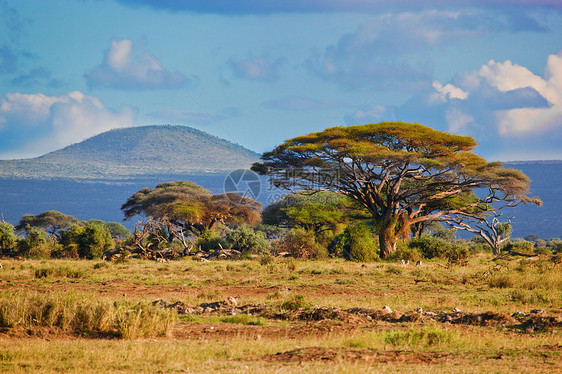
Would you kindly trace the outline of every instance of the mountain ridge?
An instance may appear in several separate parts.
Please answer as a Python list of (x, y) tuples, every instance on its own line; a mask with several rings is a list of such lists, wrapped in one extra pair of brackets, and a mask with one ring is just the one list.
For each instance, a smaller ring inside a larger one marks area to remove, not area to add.
[(107, 131), (63, 148), (32, 159), (10, 160), (0, 160), (0, 177), (5, 178), (45, 179), (58, 178), (83, 179), (119, 179), (136, 178), (162, 174), (203, 174), (222, 173), (241, 168), (248, 168), (254, 162), (258, 160), (260, 155), (241, 146), (190, 127), (178, 125), (151, 125), (115, 129)]

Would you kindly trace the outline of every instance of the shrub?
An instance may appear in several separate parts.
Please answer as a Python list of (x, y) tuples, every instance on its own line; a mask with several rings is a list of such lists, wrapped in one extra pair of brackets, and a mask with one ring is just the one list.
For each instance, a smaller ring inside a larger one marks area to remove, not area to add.
[(557, 253), (562, 252), (562, 240), (557, 238), (554, 238), (547, 241), (547, 246), (551, 249), (553, 253)]
[(226, 244), (224, 240), (215, 232), (210, 230), (205, 230), (198, 238), (196, 243), (196, 247), (200, 248), (200, 250), (204, 252), (208, 252), (214, 250), (220, 249), (220, 246), (225, 246)]
[(450, 262), (456, 262), (466, 260), (468, 257), (469, 251), (468, 247), (461, 244), (456, 244), (451, 246), (451, 248), (446, 251), (445, 256)]
[(77, 240), (79, 257), (88, 259), (99, 258), (106, 251), (114, 248), (114, 243), (108, 230), (102, 225), (93, 224), (84, 228), (84, 231), (78, 235)]
[(14, 232), (14, 226), (6, 222), (2, 221), (0, 224), (0, 249), (11, 249), (16, 245), (17, 241), (17, 237)]
[(51, 244), (47, 238), (47, 236), (42, 230), (35, 228), (30, 228), (26, 232), (26, 236), (24, 239), (20, 239), (17, 244), (17, 254), (23, 257), (34, 258), (50, 258), (52, 248)]
[(77, 244), (71, 244), (63, 248), (60, 247), (60, 245), (56, 247), (56, 249), (51, 253), (51, 257), (55, 258), (66, 259), (78, 259), (79, 257), (78, 246)]
[(534, 243), (527, 241), (511, 241), (505, 245), (502, 250), (507, 252), (512, 251), (522, 252), (527, 253), (533, 253)]
[(418, 248), (412, 247), (401, 241), (397, 243), (396, 251), (390, 254), (386, 259), (389, 261), (396, 261), (403, 260), (413, 262), (420, 260), (422, 257), (420, 252)]
[(266, 255), (271, 252), (271, 246), (261, 231), (255, 231), (245, 225), (239, 226), (226, 234), (226, 241), (232, 249), (235, 249), (243, 253), (259, 254)]
[(378, 241), (375, 236), (375, 233), (372, 226), (363, 223), (349, 226), (343, 232), (334, 238), (328, 247), (328, 251), (332, 256), (341, 257), (353, 261), (364, 262), (380, 260), (378, 253)]
[(281, 308), (285, 310), (293, 310), (301, 308), (308, 308), (310, 304), (305, 301), (305, 297), (302, 295), (298, 294), (293, 296), (281, 304)]
[(276, 253), (288, 252), (290, 256), (297, 258), (308, 259), (320, 259), (328, 257), (328, 253), (326, 249), (317, 243), (315, 237), (314, 233), (301, 228), (296, 228), (291, 230), (280, 239), (276, 244)]
[(432, 235), (423, 235), (420, 237), (414, 238), (409, 245), (412, 248), (417, 248), (420, 252), (423, 257), (427, 259), (436, 258), (441, 258), (446, 257), (446, 254), (451, 251), (452, 247), (451, 243), (441, 238), (436, 237)]

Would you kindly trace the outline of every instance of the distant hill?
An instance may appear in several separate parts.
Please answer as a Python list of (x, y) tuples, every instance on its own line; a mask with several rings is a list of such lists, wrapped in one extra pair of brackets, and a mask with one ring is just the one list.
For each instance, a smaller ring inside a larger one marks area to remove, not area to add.
[(147, 126), (116, 129), (105, 132), (78, 143), (33, 159), (11, 160), (0, 160), (0, 178), (36, 178), (109, 179), (124, 179), (158, 175), (222, 173), (241, 168), (246, 168), (259, 159), (259, 154), (240, 146), (190, 127), (165, 125), (163, 126)]

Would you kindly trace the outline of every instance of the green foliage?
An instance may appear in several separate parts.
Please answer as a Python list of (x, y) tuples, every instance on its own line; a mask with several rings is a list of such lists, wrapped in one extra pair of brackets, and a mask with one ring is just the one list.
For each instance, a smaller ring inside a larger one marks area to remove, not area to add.
[(561, 253), (562, 251), (562, 240), (558, 238), (554, 238), (547, 241), (547, 246), (555, 253)]
[(105, 225), (105, 226), (108, 231), (113, 239), (116, 240), (125, 240), (131, 237), (131, 232), (125, 227), (120, 223), (116, 222), (108, 222), (103, 224)]
[(104, 226), (96, 224), (92, 224), (85, 227), (83, 231), (76, 237), (76, 243), (78, 246), (78, 253), (79, 257), (88, 259), (99, 258), (107, 250), (114, 248), (114, 243), (109, 232)]
[(17, 254), (23, 257), (36, 258), (46, 258), (50, 257), (52, 248), (46, 234), (42, 230), (35, 228), (26, 228), (26, 237), (18, 241), (17, 246)]
[(142, 214), (160, 222), (161, 225), (187, 231), (197, 236), (207, 230), (212, 230), (218, 223), (229, 224), (256, 223), (260, 221), (259, 209), (262, 204), (248, 197), (244, 197), (233, 193), (229, 193), (212, 195), (210, 191), (190, 181), (174, 181), (157, 184), (156, 189), (144, 188), (131, 196), (121, 207), (126, 219)]
[(254, 230), (250, 227), (246, 225), (241, 225), (226, 234), (226, 242), (231, 248), (239, 251), (245, 254), (247, 253), (254, 254), (260, 254), (265, 255), (270, 253), (271, 249), (271, 244), (266, 239), (263, 232)]
[(423, 257), (427, 259), (436, 258), (444, 258), (448, 252), (452, 249), (452, 244), (444, 239), (431, 235), (424, 234), (420, 237), (412, 239), (410, 243), (410, 247), (418, 249)]
[[(325, 189), (350, 196), (370, 213), (372, 219), (380, 224), (380, 257), (386, 257), (394, 251), (398, 240), (409, 235), (413, 227), (421, 230), (424, 224), (432, 220), (436, 211), (446, 215), (467, 215), (474, 218), (476, 214), (494, 212), (493, 203), (500, 203), (505, 207), (515, 202), (541, 203), (539, 199), (527, 197), (530, 180), (522, 172), (512, 169), (505, 169), (500, 162), (489, 162), (471, 151), (476, 145), (474, 138), (442, 132), (416, 123), (390, 122), (331, 128), (287, 140), (273, 150), (262, 155), (262, 162), (253, 165), (252, 170), (270, 176), (270, 180), (277, 186), (289, 188), (297, 186), (307, 190)], [(480, 200), (474, 191), (482, 187), (490, 191), (491, 201)]]
[(408, 244), (400, 241), (397, 245), (396, 251), (394, 252), (386, 258), (389, 261), (399, 261), (401, 260), (413, 262), (423, 259), (419, 249), (413, 246), (409, 246)]
[(443, 226), (444, 225), (439, 222), (432, 222), (429, 226), (427, 230), (430, 233), (434, 236), (443, 239), (447, 241), (452, 242), (456, 240), (456, 229), (448, 229)]
[(6, 222), (0, 220), (0, 249), (9, 249), (13, 248), (16, 244), (18, 239), (14, 232), (14, 226)]
[(226, 243), (216, 232), (210, 230), (206, 230), (199, 236), (196, 243), (196, 247), (200, 248), (200, 250), (204, 252), (208, 252), (214, 250), (219, 250), (221, 246), (225, 247)]
[(340, 257), (340, 256), (352, 261), (365, 262), (381, 260), (378, 256), (378, 240), (375, 232), (372, 226), (368, 224), (355, 224), (347, 227), (344, 232), (336, 236), (332, 241), (328, 247), (328, 252), (333, 256)]
[(79, 248), (77, 244), (73, 243), (63, 247), (59, 245), (52, 251), (51, 256), (52, 258), (65, 259), (79, 259)]
[(267, 321), (265, 318), (261, 317), (244, 314), (240, 314), (233, 316), (228, 316), (220, 318), (220, 322), (226, 323), (246, 325), (255, 326), (267, 326)]
[(344, 195), (333, 192), (322, 191), (313, 193), (303, 191), (295, 193), (292, 193), (284, 196), (280, 201), (273, 203), (266, 207), (262, 213), (262, 218), (264, 223), (272, 225), (276, 225), (291, 228), (301, 228), (315, 233), (316, 241), (323, 245), (327, 245), (343, 226), (355, 221), (368, 218), (368, 213), (353, 200)]
[(267, 240), (268, 239), (280, 239), (283, 235), (287, 233), (288, 229), (274, 225), (264, 224), (266, 223), (261, 223), (254, 226), (254, 229), (263, 233)]
[(510, 251), (516, 251), (526, 253), (532, 253), (533, 251), (534, 244), (532, 242), (526, 241), (511, 241), (505, 245), (502, 249), (502, 250), (507, 252)]
[(46, 232), (57, 242), (60, 238), (61, 231), (62, 231), (79, 222), (75, 217), (68, 215), (62, 213), (54, 210), (46, 211), (37, 215), (33, 215), (27, 214), (23, 216), (18, 224), (15, 228), (17, 231), (26, 232), (31, 229), (40, 229)]
[(326, 248), (317, 243), (314, 233), (301, 228), (295, 228), (286, 233), (275, 245), (275, 249), (277, 253), (286, 252), (292, 257), (304, 259), (320, 259), (329, 257)]

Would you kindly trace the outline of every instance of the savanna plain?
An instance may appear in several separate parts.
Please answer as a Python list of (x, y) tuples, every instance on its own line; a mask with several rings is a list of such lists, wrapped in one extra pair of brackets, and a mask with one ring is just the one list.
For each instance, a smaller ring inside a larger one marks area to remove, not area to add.
[(388, 262), (358, 263), (335, 259), (307, 261), (275, 257), (201, 262), (189, 257), (167, 263), (135, 259), (113, 262), (94, 260), (27, 260), (3, 259), (0, 272), (0, 370), (4, 372), (137, 372), (334, 373), (398, 372), (407, 373), (508, 373), (562, 372), (562, 266), (549, 256), (533, 260), (515, 257), (493, 258), (491, 254), (477, 254), (466, 263), (457, 264), (436, 260), (424, 261), (421, 266)]

